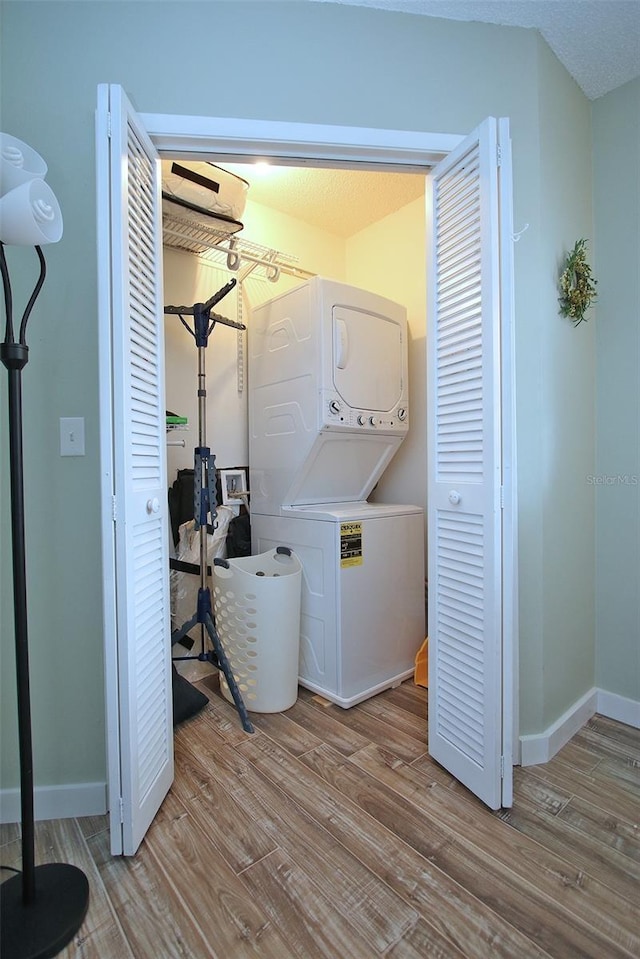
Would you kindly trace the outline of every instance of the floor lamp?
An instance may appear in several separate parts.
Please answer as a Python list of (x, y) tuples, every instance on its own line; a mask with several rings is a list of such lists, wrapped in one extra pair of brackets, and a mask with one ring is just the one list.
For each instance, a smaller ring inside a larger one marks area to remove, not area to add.
[[(35, 866), (34, 797), (28, 650), (24, 496), (23, 469), (21, 374), (28, 360), (26, 329), (29, 316), (45, 279), (46, 267), (41, 245), (58, 242), (62, 235), (62, 216), (55, 196), (44, 180), (47, 170), (45, 162), (31, 147), (14, 137), (0, 133), (0, 264), (6, 316), (5, 340), (0, 346), (0, 359), (8, 371), (12, 552), (20, 772), (22, 871), (0, 885), (0, 954), (3, 959), (44, 959), (55, 956), (72, 939), (84, 920), (89, 903), (89, 886), (85, 873), (71, 864), (51, 863)], [(34, 246), (40, 265), (40, 274), (23, 315), (16, 342), (12, 316), (12, 295), (5, 251), (5, 245)]]

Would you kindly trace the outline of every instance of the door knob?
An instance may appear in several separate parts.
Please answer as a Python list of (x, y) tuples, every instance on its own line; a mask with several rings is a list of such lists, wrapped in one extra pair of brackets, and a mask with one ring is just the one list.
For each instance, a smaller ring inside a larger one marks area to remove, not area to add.
[(456, 490), (452, 490), (448, 495), (449, 502), (453, 505), (459, 505), (461, 498), (460, 494)]
[(157, 497), (152, 498), (154, 499), (149, 499), (146, 504), (146, 509), (149, 514), (158, 512), (160, 508), (160, 503)]

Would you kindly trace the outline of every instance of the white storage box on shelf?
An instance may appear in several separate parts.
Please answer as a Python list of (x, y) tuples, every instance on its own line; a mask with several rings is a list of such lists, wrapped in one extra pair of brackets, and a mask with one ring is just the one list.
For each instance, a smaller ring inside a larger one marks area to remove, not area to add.
[[(302, 566), (296, 555), (288, 547), (279, 546), (257, 556), (213, 560), (213, 603), (217, 632), (248, 711), (268, 713), (284, 711), (294, 705), (297, 698), (299, 659)], [(234, 702), (222, 672), (220, 682), (222, 693), (229, 702)]]
[(240, 220), (245, 208), (249, 185), (246, 180), (209, 162), (193, 162), (177, 163), (163, 163), (162, 187), (163, 211), (231, 233), (243, 228)]

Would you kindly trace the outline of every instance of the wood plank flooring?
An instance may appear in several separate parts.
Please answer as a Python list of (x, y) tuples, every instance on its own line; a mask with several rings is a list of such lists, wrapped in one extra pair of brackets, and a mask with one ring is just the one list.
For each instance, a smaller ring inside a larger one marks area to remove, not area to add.
[[(111, 858), (106, 817), (37, 823), (37, 862), (61, 860), (78, 864), (90, 878), (90, 913), (74, 942), (59, 955), (66, 959), (328, 959), (508, 959), (613, 959), (640, 956), (640, 776), (640, 731), (596, 715), (548, 765), (515, 769), (514, 808), (492, 813), (428, 756), (426, 744), (426, 691), (409, 681), (347, 711), (301, 689), (296, 705), (283, 714), (251, 714), (257, 732), (245, 734), (234, 709), (220, 696), (216, 674), (197, 683), (211, 699), (204, 711), (175, 730), (176, 780), (135, 858)], [(11, 867), (21, 864), (17, 826), (0, 827), (0, 862)]]

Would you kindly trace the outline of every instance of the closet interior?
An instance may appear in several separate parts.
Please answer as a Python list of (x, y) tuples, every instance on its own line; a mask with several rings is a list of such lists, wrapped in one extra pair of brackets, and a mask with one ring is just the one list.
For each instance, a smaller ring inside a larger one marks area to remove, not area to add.
[[(405, 565), (420, 568), (420, 607), (411, 624), (411, 666), (426, 634), (425, 615), (426, 404), (425, 361), (426, 301), (424, 172), (298, 167), (273, 162), (260, 172), (255, 164), (213, 161), (209, 172), (205, 162), (163, 161), (164, 304), (206, 304), (219, 290), (227, 290), (214, 307), (221, 321), (212, 325), (206, 352), (206, 395), (203, 399), (199, 352), (176, 312), (165, 316), (165, 384), (167, 415), (167, 468), (172, 532), (170, 548), (174, 558), (201, 566), (201, 538), (188, 521), (194, 466), (194, 449), (202, 444), (202, 418), (206, 419), (206, 442), (215, 458), (216, 525), (207, 534), (207, 564), (216, 557), (248, 555), (278, 538), (282, 528), (263, 518), (259, 526), (270, 533), (251, 536), (250, 343), (253, 312), (317, 278), (326, 278), (402, 305), (406, 318), (409, 430), (367, 498), (375, 514), (391, 504), (405, 504), (415, 518), (412, 550), (420, 556)], [(238, 204), (208, 219), (173, 201), (173, 188), (183, 170), (197, 178), (204, 174), (242, 184)], [(172, 648), (177, 671), (193, 682), (213, 670), (199, 654), (209, 645), (204, 630), (195, 628)], [(171, 569), (172, 631), (185, 624), (196, 606), (199, 582), (194, 573)], [(399, 566), (400, 539), (392, 543), (391, 526), (381, 526), (374, 541), (379, 578), (405, 577)], [(345, 707), (371, 693), (371, 684), (354, 694), (301, 677), (304, 684)], [(349, 670), (357, 673), (360, 656), (365, 668), (366, 649), (351, 650)], [(368, 603), (366, 589), (355, 602), (364, 611)], [(330, 565), (321, 575), (330, 576)]]

